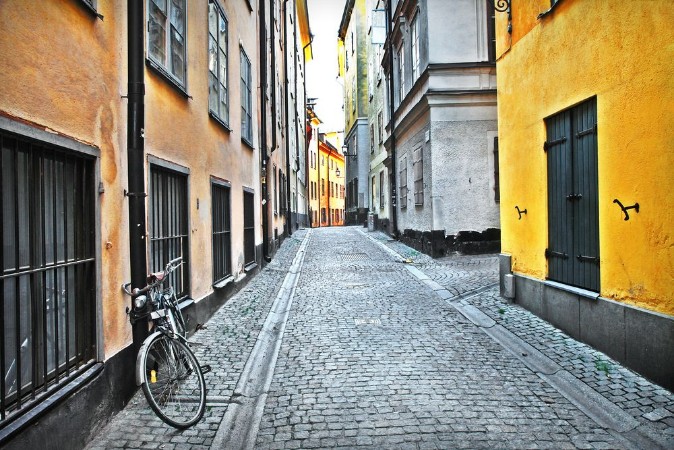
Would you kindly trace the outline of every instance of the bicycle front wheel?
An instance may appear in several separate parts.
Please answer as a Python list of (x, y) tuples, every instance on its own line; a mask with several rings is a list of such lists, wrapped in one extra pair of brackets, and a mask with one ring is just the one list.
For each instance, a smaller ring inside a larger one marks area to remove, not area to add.
[(166, 423), (176, 428), (183, 429), (191, 426), (198, 422), (204, 414), (206, 399), (206, 390), (203, 374), (196, 358), (187, 345), (179, 339), (174, 339), (162, 333), (157, 333), (149, 344), (144, 347), (144, 353), (139, 360), (146, 378), (142, 385), (142, 389), (149, 404), (156, 414)]

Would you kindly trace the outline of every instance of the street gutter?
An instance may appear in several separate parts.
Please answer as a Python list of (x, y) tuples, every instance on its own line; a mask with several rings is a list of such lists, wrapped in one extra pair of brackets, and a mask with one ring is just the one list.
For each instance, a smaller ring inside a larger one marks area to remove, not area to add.
[(277, 295), (251, 353), (239, 378), (230, 403), (211, 445), (210, 449), (253, 449), (255, 444), (268, 393), (273, 377), (274, 371), (298, 280), (302, 267), (307, 246), (312, 230), (308, 230)]

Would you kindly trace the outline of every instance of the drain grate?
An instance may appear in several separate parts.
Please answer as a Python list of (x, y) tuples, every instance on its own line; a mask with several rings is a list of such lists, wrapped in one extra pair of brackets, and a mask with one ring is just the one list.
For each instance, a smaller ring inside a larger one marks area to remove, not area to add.
[(339, 254), (342, 261), (347, 262), (352, 262), (365, 261), (370, 260), (370, 256), (366, 253), (360, 252), (345, 252)]
[(380, 319), (376, 318), (360, 318), (358, 319), (354, 319), (355, 325), (372, 325), (379, 326), (382, 324)]

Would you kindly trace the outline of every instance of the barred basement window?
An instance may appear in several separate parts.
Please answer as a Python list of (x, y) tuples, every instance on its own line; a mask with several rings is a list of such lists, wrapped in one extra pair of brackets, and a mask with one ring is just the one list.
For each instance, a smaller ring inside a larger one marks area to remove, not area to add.
[(228, 53), (227, 49), (228, 37), (228, 24), (224, 15), (216, 1), (210, 0), (209, 5), (208, 25), (209, 33), (208, 43), (209, 47), (209, 112), (227, 126), (229, 122), (228, 95)]
[(424, 204), (424, 194), (423, 171), (423, 150), (421, 147), (414, 150), (414, 160), (413, 164), (414, 182), (414, 197), (416, 206), (420, 206)]
[(96, 356), (96, 279), (95, 226), (95, 179), (93, 158), (67, 152), (6, 133), (0, 133), (1, 153), (0, 166), (0, 220), (2, 227), (0, 290), (2, 294), (0, 362), (0, 422), (15, 416), (40, 400), (40, 394), (53, 391), (84, 370)]
[(254, 211), (254, 193), (248, 190), (244, 190), (243, 195), (244, 231), (243, 229), (244, 239), (244, 264), (249, 265), (255, 263), (256, 259), (255, 254), (255, 234)]
[(163, 270), (167, 263), (174, 258), (183, 257), (182, 265), (170, 275), (169, 284), (173, 285), (179, 298), (189, 294), (189, 238), (187, 184), (187, 175), (151, 164), (150, 171), (150, 209), (149, 213), (150, 221), (150, 271), (155, 272)]
[(186, 31), (185, 0), (148, 0), (147, 5), (148, 17), (147, 40), (149, 61), (153, 63), (153, 67), (157, 69), (184, 89), (186, 85)]
[(226, 185), (218, 183), (212, 183), (212, 239), (213, 261), (213, 282), (216, 283), (226, 278), (231, 275), (231, 219), (230, 196), (230, 187)]

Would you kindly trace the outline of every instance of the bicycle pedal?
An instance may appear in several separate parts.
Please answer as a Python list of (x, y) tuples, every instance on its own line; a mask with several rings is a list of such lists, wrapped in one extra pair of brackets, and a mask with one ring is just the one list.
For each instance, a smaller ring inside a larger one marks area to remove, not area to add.
[(200, 367), (203, 375), (211, 371), (211, 366), (209, 365), (205, 365)]

